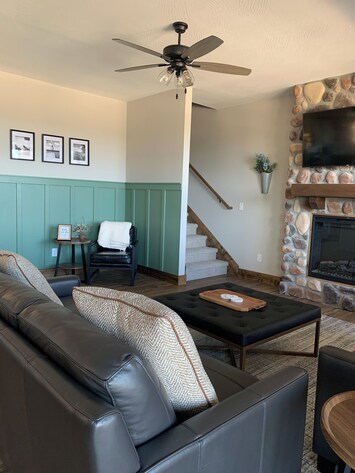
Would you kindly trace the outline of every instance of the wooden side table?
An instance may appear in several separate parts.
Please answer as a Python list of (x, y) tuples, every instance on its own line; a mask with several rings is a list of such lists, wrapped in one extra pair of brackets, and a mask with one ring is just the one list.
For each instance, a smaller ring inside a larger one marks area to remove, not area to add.
[[(74, 238), (70, 240), (60, 240), (54, 239), (58, 246), (57, 256), (54, 274), (54, 276), (57, 276), (58, 270), (60, 268), (71, 270), (71, 274), (75, 274), (75, 270), (82, 269), (84, 274), (84, 282), (87, 283), (87, 273), (85, 251), (85, 245), (89, 245), (92, 241), (88, 239), (82, 241), (77, 238)], [(63, 245), (66, 246), (71, 245), (71, 263), (64, 263), (60, 264), (60, 260), (61, 250)], [(76, 245), (80, 245), (81, 249), (82, 264), (77, 264), (75, 260), (75, 249)]]
[(336, 395), (327, 400), (322, 409), (321, 418), (321, 427), (324, 435), (327, 441), (336, 454), (344, 461), (346, 465), (341, 465), (337, 471), (345, 473), (349, 473), (355, 470), (355, 391), (348, 391)]

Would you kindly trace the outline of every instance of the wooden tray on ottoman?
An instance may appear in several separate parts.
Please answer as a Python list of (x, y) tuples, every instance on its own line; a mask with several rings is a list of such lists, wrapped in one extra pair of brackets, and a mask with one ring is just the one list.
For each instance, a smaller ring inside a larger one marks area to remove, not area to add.
[[(246, 312), (259, 309), (264, 307), (267, 305), (266, 301), (250, 297), (244, 294), (239, 293), (231, 291), (227, 289), (216, 289), (199, 293), (199, 297), (203, 299), (226, 307), (230, 309), (242, 312)], [(228, 294), (241, 297), (244, 300), (241, 303), (229, 301), (221, 298), (221, 294)]]

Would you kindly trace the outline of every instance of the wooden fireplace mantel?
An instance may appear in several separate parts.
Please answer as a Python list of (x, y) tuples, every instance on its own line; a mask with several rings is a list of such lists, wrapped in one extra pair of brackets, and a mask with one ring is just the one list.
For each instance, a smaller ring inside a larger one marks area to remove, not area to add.
[(309, 200), (311, 208), (324, 209), (325, 207), (325, 197), (336, 198), (355, 198), (355, 184), (292, 184), (290, 188), (286, 189), (286, 198), (288, 199), (296, 197), (309, 197)]
[(292, 184), (290, 188), (286, 190), (286, 197), (288, 193), (290, 198), (299, 196), (312, 197), (328, 197), (351, 198), (355, 198), (355, 184)]

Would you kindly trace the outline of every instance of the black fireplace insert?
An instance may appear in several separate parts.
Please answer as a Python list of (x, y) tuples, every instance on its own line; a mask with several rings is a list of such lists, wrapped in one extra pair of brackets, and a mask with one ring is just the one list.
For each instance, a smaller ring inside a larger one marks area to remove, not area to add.
[(321, 215), (314, 215), (313, 219), (311, 243), (308, 268), (308, 276), (355, 285), (355, 218)]

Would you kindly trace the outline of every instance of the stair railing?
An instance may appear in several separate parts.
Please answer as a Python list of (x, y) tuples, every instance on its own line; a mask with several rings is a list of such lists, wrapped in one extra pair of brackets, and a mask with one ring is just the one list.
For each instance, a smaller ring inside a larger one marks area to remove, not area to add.
[(228, 204), (216, 191), (206, 180), (194, 167), (191, 163), (189, 165), (190, 169), (203, 183), (212, 193), (217, 199), (225, 208), (229, 210), (233, 209), (233, 207)]

